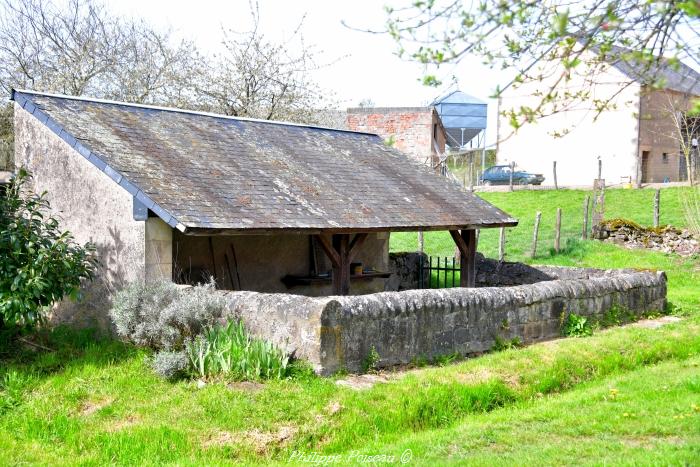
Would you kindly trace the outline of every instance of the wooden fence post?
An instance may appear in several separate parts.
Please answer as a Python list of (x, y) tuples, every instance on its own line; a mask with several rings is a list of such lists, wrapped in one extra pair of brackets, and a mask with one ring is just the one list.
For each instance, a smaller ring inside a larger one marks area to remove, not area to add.
[(582, 239), (587, 239), (588, 235), (588, 227), (589, 211), (590, 197), (591, 196), (587, 195), (584, 200), (583, 213), (583, 222), (582, 235)]
[(592, 228), (596, 229), (599, 224), (604, 220), (605, 212), (605, 179), (596, 179), (594, 182), (593, 205), (592, 220)]
[(509, 189), (512, 193), (513, 189), (513, 173), (515, 164), (512, 160), (510, 163), (509, 186)]
[(504, 261), (505, 255), (505, 244), (506, 240), (505, 235), (505, 227), (500, 227), (499, 244), (499, 261)]
[(466, 189), (467, 185), (467, 175), (468, 171), (466, 165), (467, 167), (467, 161), (466, 163), (465, 159), (463, 155), (460, 159), (462, 160), (461, 166), (464, 170), (463, 175), (463, 185)]
[(560, 251), (560, 242), (561, 222), (561, 218), (562, 212), (561, 208), (557, 208), (556, 214), (555, 233), (554, 248), (557, 255)]
[(553, 173), (555, 190), (558, 190), (557, 171), (557, 161), (553, 161)]
[(660, 212), (660, 189), (656, 189), (654, 199), (654, 213), (653, 224), (655, 228), (660, 226), (660, 221), (659, 223)]
[(531, 256), (533, 259), (536, 255), (537, 245), (539, 226), (541, 218), (541, 212), (537, 211), (536, 215), (533, 234), (533, 240), (531, 252)]
[(469, 160), (470, 158), (469, 165), (469, 187), (470, 193), (474, 191), (473, 185), (474, 181), (474, 156), (472, 151), (470, 154)]

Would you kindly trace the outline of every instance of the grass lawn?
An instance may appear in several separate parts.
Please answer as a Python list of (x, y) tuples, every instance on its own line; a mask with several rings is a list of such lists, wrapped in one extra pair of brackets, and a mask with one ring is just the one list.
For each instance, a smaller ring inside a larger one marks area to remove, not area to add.
[[(536, 211), (542, 212), (539, 234), (538, 249), (538, 260), (552, 255), (555, 221), (557, 207), (562, 209), (561, 243), (563, 248), (568, 240), (576, 240), (581, 238), (583, 218), (583, 203), (587, 195), (592, 195), (591, 191), (575, 190), (541, 190), (543, 191), (486, 192), (477, 194), (502, 209), (520, 221), (517, 227), (506, 229), (506, 255), (508, 260), (518, 260), (529, 259)], [(637, 190), (617, 189), (608, 189), (605, 196), (605, 218), (629, 218), (641, 225), (653, 225), (653, 204), (654, 190), (648, 189)], [(683, 200), (690, 192), (690, 188), (662, 188), (660, 206), (660, 223), (683, 227), (687, 224), (683, 207)], [(425, 232), (425, 251), (431, 255), (452, 257), (456, 248), (448, 232)], [(480, 232), (479, 251), (490, 257), (497, 257), (498, 253), (499, 229), (485, 229)], [(398, 233), (391, 235), (391, 251), (416, 251), (418, 247), (417, 233)]]
[[(53, 331), (44, 337), (54, 352), (26, 350), (0, 361), (0, 465), (31, 464), (179, 464), (188, 465), (301, 461), (298, 455), (339, 456), (340, 465), (368, 460), (363, 455), (395, 456), (395, 465), (410, 450), (411, 464), (428, 465), (458, 462), (476, 465), (604, 464), (695, 464), (700, 458), (700, 261), (652, 252), (631, 251), (593, 241), (575, 242), (561, 255), (543, 254), (536, 262), (604, 267), (641, 267), (667, 270), (669, 278), (669, 298), (682, 321), (655, 330), (631, 326), (595, 332), (592, 337), (564, 339), (390, 376), (390, 381), (359, 392), (336, 385), (334, 379), (300, 373), (296, 378), (259, 385), (213, 382), (199, 389), (195, 381), (166, 382), (154, 376), (147, 365), (148, 352), (85, 332)], [(547, 213), (564, 204), (566, 192), (490, 193), (489, 199), (516, 216), (533, 215), (534, 208)], [(639, 217), (626, 216), (645, 224), (639, 199), (648, 192), (610, 190), (608, 197), (610, 214), (638, 211)], [(676, 224), (684, 222), (679, 203), (672, 214), (670, 198), (678, 191), (668, 189), (662, 195), (667, 220)], [(529, 246), (514, 230), (511, 236), (512, 258), (523, 257)], [(571, 210), (582, 192), (572, 192)]]

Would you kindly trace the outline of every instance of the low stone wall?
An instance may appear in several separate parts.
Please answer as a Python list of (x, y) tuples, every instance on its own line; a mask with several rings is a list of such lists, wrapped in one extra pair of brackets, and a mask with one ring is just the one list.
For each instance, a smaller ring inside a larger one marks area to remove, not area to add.
[(491, 349), (497, 338), (506, 339), (519, 338), (525, 343), (551, 339), (560, 335), (561, 322), (568, 312), (591, 317), (602, 317), (615, 306), (639, 316), (644, 312), (664, 310), (666, 302), (666, 275), (662, 272), (613, 271), (572, 268), (536, 268), (554, 279), (521, 286), (413, 290), (380, 293), (358, 296), (313, 298), (283, 294), (267, 294), (247, 292), (216, 292), (225, 294), (229, 311), (228, 316), (242, 319), (253, 334), (268, 339), (299, 357), (309, 360), (319, 374), (330, 374), (342, 369), (357, 373), (373, 346), (381, 357), (380, 367), (408, 363), (418, 357), (431, 358), (457, 352), (463, 355), (477, 354)]

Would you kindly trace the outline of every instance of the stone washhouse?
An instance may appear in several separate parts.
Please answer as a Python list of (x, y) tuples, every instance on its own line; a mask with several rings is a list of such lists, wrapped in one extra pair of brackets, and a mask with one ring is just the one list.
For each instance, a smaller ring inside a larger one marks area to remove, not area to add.
[(63, 227), (71, 231), (79, 242), (91, 241), (97, 245), (102, 266), (97, 285), (103, 287), (86, 300), (95, 313), (105, 313), (99, 299), (133, 281), (167, 279), (182, 283), (205, 282), (212, 276), (220, 289), (266, 292), (284, 292), (313, 296), (359, 294), (384, 291), (388, 279), (389, 235), (396, 231), (450, 230), (462, 254), (462, 286), (474, 285), (475, 229), (516, 225), (517, 221), (487, 202), (432, 173), (426, 167), (386, 144), (374, 134), (237, 118), (181, 110), (21, 91), (15, 91), (16, 163), (32, 171), (37, 190), (47, 190), (53, 209), (60, 213)]
[[(226, 305), (225, 319), (240, 319), (255, 334), (310, 362), (319, 374), (329, 374), (339, 370), (358, 371), (372, 348), (381, 355), (380, 366), (408, 363), (417, 357), (431, 358), (454, 353), (469, 355), (489, 350), (497, 340), (517, 337), (527, 343), (556, 337), (566, 312), (598, 317), (617, 307), (636, 315), (665, 307), (666, 278), (663, 272), (586, 270), (574, 268), (538, 269), (516, 264), (504, 264), (477, 257), (476, 229), (516, 226), (517, 220), (386, 143), (380, 136), (367, 133), (230, 117), (205, 113), (13, 90), (15, 129), (15, 163), (32, 171), (35, 191), (47, 191), (53, 212), (78, 241), (95, 243), (100, 264), (96, 279), (85, 286), (80, 302), (64, 301), (55, 307), (52, 322), (109, 328), (108, 312), (111, 295), (132, 282), (163, 280), (189, 285), (214, 279)], [(417, 253), (408, 253), (390, 261), (389, 242), (391, 232), (449, 230), (461, 255), (459, 288), (418, 290)]]

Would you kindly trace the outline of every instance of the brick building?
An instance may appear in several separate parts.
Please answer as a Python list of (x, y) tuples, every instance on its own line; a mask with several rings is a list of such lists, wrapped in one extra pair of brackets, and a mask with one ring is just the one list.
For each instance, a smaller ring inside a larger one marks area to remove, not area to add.
[(347, 109), (346, 124), (348, 130), (375, 133), (382, 137), (387, 143), (392, 141), (392, 146), (422, 163), (427, 164), (431, 160), (434, 167), (438, 160), (438, 154), (445, 153), (446, 136), (445, 129), (436, 110), (432, 107), (401, 107), (351, 108)]

